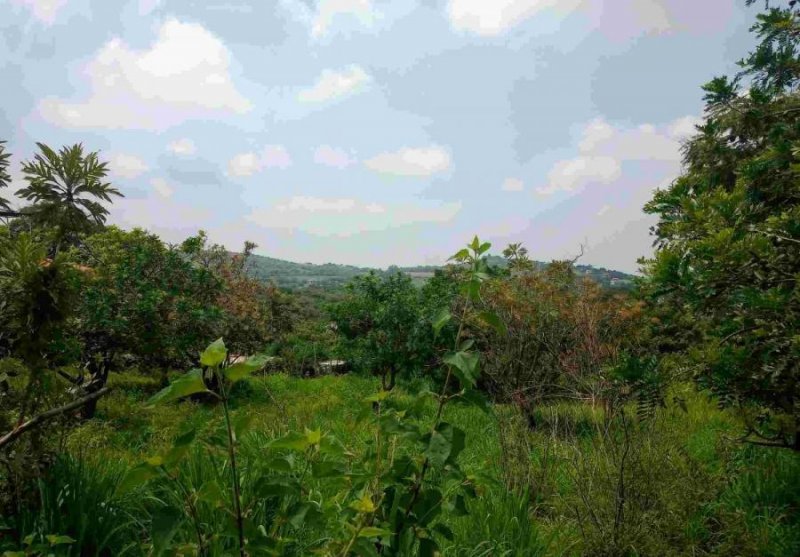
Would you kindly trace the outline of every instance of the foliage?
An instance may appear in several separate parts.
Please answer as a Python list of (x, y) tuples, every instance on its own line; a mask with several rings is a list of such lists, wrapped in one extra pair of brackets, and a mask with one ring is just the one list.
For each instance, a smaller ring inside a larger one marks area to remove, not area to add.
[[(10, 164), (9, 160), (11, 155), (5, 152), (5, 141), (0, 141), (0, 188), (4, 188), (10, 186), (11, 177), (7, 170)], [(10, 211), (11, 207), (8, 200), (0, 196), (0, 210)]]
[[(185, 513), (162, 508), (152, 526), (151, 539), (156, 554), (170, 547), (206, 554), (217, 540), (228, 538), (232, 542), (222, 545), (229, 550), (237, 548), (239, 554), (281, 554), (297, 546), (294, 537), (296, 530), (319, 527), (323, 535), (302, 550), (332, 555), (403, 555), (412, 552), (432, 556), (439, 546), (439, 539), (452, 539), (451, 529), (436, 519), (445, 508), (465, 515), (465, 499), (475, 495), (474, 481), (458, 467), (458, 457), (465, 447), (465, 432), (442, 419), (446, 404), (458, 398), (469, 401), (479, 373), (479, 358), (459, 327), (452, 351), (441, 360), (448, 370), (440, 395), (422, 391), (411, 405), (398, 404), (385, 389), (368, 398), (364, 414), (375, 436), (362, 460), (356, 460), (336, 438), (317, 430), (294, 431), (268, 444), (269, 454), (258, 475), (243, 481), (256, 482), (247, 489), (253, 498), (242, 498), (243, 471), (237, 464), (239, 440), (249, 427), (249, 419), (232, 421), (229, 395), (232, 385), (264, 366), (266, 358), (256, 358), (240, 363), (231, 363), (221, 338), (208, 346), (199, 358), (203, 369), (196, 369), (174, 381), (151, 399), (150, 404), (160, 404), (199, 393), (211, 393), (223, 404), (224, 432), (200, 436), (195, 428), (184, 431), (165, 454), (152, 457), (130, 470), (119, 488), (124, 491), (160, 476), (172, 483), (193, 526), (195, 538), (192, 542), (172, 542)], [(180, 474), (181, 464), (196, 440), (225, 457), (232, 493), (228, 499), (218, 481), (191, 487)], [(475, 239), (468, 251), (459, 253), (458, 260), (468, 265), (465, 287), (471, 301), (476, 302), (483, 278), (483, 254), (489, 247)], [(200, 505), (228, 508), (235, 521), (220, 531), (209, 531), (209, 524), (200, 519)], [(437, 410), (428, 428), (412, 421), (429, 396), (436, 399)], [(469, 305), (464, 307), (462, 319), (466, 316)], [(333, 488), (334, 496), (325, 496)]]
[(214, 244), (209, 245), (205, 232), (201, 230), (198, 235), (187, 239), (181, 245), (180, 250), (198, 267), (216, 277), (220, 283), (220, 291), (213, 303), (221, 310), (221, 316), (217, 333), (227, 339), (230, 347), (237, 354), (251, 354), (262, 350), (267, 343), (278, 341), (293, 328), (294, 322), (291, 312), (293, 305), (293, 298), (278, 290), (272, 283), (266, 283), (251, 276), (252, 251), (257, 245), (246, 241), (242, 253), (231, 254), (222, 246)]
[[(792, 7), (761, 13), (753, 29), (762, 41), (753, 53), (741, 62), (742, 72), (733, 79), (718, 77), (706, 85), (706, 116), (696, 135), (684, 145), (684, 173), (667, 189), (659, 190), (644, 209), (660, 218), (655, 230), (658, 249), (655, 259), (644, 263), (648, 278), (645, 287), (660, 319), (670, 324), (690, 323), (689, 327), (672, 348), (686, 354), (701, 384), (720, 394), (725, 402), (741, 408), (748, 423), (747, 432), (764, 438), (771, 444), (800, 446), (800, 347), (797, 332), (800, 327), (800, 291), (797, 287), (800, 267), (800, 180), (800, 106), (796, 89), (800, 65), (796, 54), (800, 28), (798, 8)], [(750, 79), (749, 93), (739, 93), (740, 79)]]
[(93, 271), (83, 283), (81, 301), (77, 318), (77, 329), (84, 351), (84, 361), (92, 362), (93, 370), (106, 375), (118, 356), (132, 354), (144, 370), (157, 370), (184, 363), (203, 346), (203, 340), (214, 333), (221, 313), (213, 304), (222, 287), (220, 280), (209, 271), (195, 266), (178, 250), (167, 246), (156, 236), (139, 229), (128, 232), (111, 226), (103, 232), (87, 237), (74, 256)]
[(53, 227), (56, 231), (56, 249), (75, 244), (80, 234), (94, 231), (105, 223), (109, 211), (101, 202), (111, 202), (113, 196), (123, 195), (105, 180), (108, 172), (107, 164), (100, 161), (97, 152), (84, 153), (82, 144), (65, 147), (57, 152), (43, 143), (36, 143), (40, 151), (32, 160), (23, 163), (22, 170), (27, 186), (17, 191), (17, 196), (32, 203), (23, 212), (35, 225)]
[[(576, 277), (572, 262), (553, 262), (544, 271), (521, 265), (511, 274), (489, 280), (482, 303), (501, 319), (502, 329), (498, 331), (491, 323), (481, 322), (476, 323), (485, 344), (487, 388), (498, 400), (513, 401), (521, 408), (534, 428), (534, 409), (545, 400), (562, 398), (581, 399), (609, 405), (618, 393), (611, 371), (627, 350), (636, 350), (643, 341), (646, 331), (641, 304), (628, 295), (610, 293), (589, 279)], [(517, 246), (515, 253), (521, 253), (521, 246)]]
[(416, 344), (420, 334), (429, 336), (430, 326), (421, 333), (419, 328), (423, 325), (419, 318), (420, 294), (408, 276), (400, 273), (382, 277), (373, 273), (355, 279), (347, 286), (347, 297), (331, 308), (331, 315), (337, 331), (343, 339), (342, 355), (353, 362), (356, 369), (377, 374), (382, 377), (384, 388), (390, 390), (394, 387), (398, 374), (408, 373), (421, 365), (421, 358)]
[[(417, 286), (425, 285), (437, 272), (446, 272), (447, 265), (441, 266), (428, 265), (403, 267), (393, 265), (384, 270), (329, 263), (323, 264), (301, 263), (283, 260), (254, 254), (250, 259), (251, 263), (249, 273), (254, 277), (266, 282), (271, 281), (279, 287), (299, 294), (310, 290), (316, 293), (334, 294), (358, 276), (363, 276), (373, 272), (381, 277), (401, 272), (410, 276)], [(597, 282), (605, 287), (629, 289), (632, 285), (634, 277), (627, 273), (589, 265), (576, 265), (577, 272)], [(488, 260), (491, 266), (503, 268), (509, 264), (504, 257), (490, 256)], [(535, 268), (542, 269), (548, 264), (537, 261), (531, 261)]]

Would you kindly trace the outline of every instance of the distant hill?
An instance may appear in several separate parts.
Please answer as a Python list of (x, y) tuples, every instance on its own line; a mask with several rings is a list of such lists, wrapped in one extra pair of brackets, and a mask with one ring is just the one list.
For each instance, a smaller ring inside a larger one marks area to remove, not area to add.
[[(365, 274), (371, 271), (382, 274), (400, 271), (409, 274), (418, 285), (429, 279), (440, 266), (422, 266), (402, 267), (392, 266), (385, 270), (329, 263), (325, 264), (299, 263), (257, 255), (252, 255), (250, 261), (250, 275), (265, 281), (272, 281), (279, 287), (291, 290), (302, 289), (311, 287), (326, 290), (333, 290), (343, 286), (356, 276)], [(633, 283), (633, 275), (588, 265), (576, 265), (576, 273), (587, 276), (604, 286), (618, 288), (630, 288)], [(507, 264), (505, 259), (499, 256), (490, 256), (489, 264), (504, 268)], [(538, 268), (545, 268), (548, 263), (534, 262)]]
[(318, 287), (324, 289), (333, 289), (344, 285), (356, 276), (365, 274), (374, 269), (329, 263), (323, 264), (299, 263), (257, 255), (252, 255), (250, 261), (250, 271), (251, 275), (264, 281), (273, 280), (277, 286), (287, 289), (294, 289), (310, 287)]

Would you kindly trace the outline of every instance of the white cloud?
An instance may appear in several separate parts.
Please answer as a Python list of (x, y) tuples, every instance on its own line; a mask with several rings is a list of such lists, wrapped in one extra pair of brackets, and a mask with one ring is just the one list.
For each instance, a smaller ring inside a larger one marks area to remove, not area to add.
[(168, 146), (168, 150), (176, 154), (181, 155), (193, 155), (196, 151), (196, 146), (192, 140), (188, 138), (182, 138), (172, 142)]
[(589, 182), (609, 183), (621, 176), (621, 167), (618, 161), (610, 157), (579, 157), (571, 160), (559, 161), (548, 174), (548, 186), (537, 188), (536, 192), (542, 195), (548, 195), (560, 191), (572, 191)]
[(449, 153), (440, 146), (432, 146), (427, 148), (403, 148), (395, 152), (384, 152), (364, 162), (369, 169), (382, 174), (423, 177), (446, 171), (451, 167), (451, 158)]
[(261, 226), (278, 229), (297, 230), (319, 236), (348, 236), (368, 231), (373, 231), (419, 223), (448, 222), (461, 210), (461, 203), (416, 204), (402, 204), (387, 206), (372, 202), (367, 203), (350, 198), (324, 198), (305, 196), (296, 196), (278, 202), (272, 206), (254, 210), (246, 219)]
[(637, 161), (666, 163), (678, 172), (681, 159), (680, 140), (687, 136), (700, 119), (690, 116), (685, 116), (661, 127), (645, 123), (636, 127), (626, 128), (614, 127), (602, 118), (595, 119), (587, 124), (578, 146), (578, 155), (574, 158), (557, 162), (550, 171), (547, 185), (536, 189), (537, 193), (546, 195), (561, 191), (579, 191), (588, 183), (610, 183), (620, 178), (622, 164), (628, 161)]
[(50, 97), (40, 101), (38, 110), (45, 119), (62, 126), (73, 127), (128, 128), (161, 130), (188, 119), (210, 117), (226, 113), (246, 113), (252, 104), (236, 90), (229, 72), (231, 54), (220, 40), (199, 24), (190, 24), (171, 19), (161, 25), (156, 41), (146, 50), (134, 50), (117, 37), (107, 42), (84, 69), (90, 83), (91, 93), (84, 102), (72, 102)]
[(67, 0), (15, 0), (15, 3), (24, 5), (29, 9), (34, 17), (43, 23), (49, 26), (55, 23), (57, 16), (59, 10), (67, 4)]
[(676, 132), (680, 133), (686, 126), (687, 117), (683, 117), (668, 125), (665, 130), (661, 131), (651, 124), (642, 124), (635, 128), (623, 129), (614, 127), (601, 118), (594, 120), (588, 124), (584, 131), (583, 137), (579, 145), (579, 151), (584, 155), (613, 157), (619, 160), (643, 160), (680, 161), (680, 143)]
[(314, 85), (299, 92), (298, 101), (305, 103), (320, 103), (339, 98), (364, 90), (371, 81), (371, 78), (364, 69), (357, 65), (351, 65), (344, 69), (339, 71), (324, 69)]
[(597, 211), (596, 215), (598, 216), (602, 216), (608, 212), (611, 208), (611, 206), (607, 204), (605, 204)]
[(285, 169), (291, 166), (291, 158), (287, 150), (282, 145), (269, 145), (264, 148), (262, 155), (262, 168), (278, 168)]
[(150, 183), (157, 195), (163, 198), (169, 198), (173, 196), (174, 191), (172, 187), (162, 178), (155, 178), (150, 181)]
[(678, 140), (684, 140), (698, 133), (695, 126), (702, 124), (703, 120), (701, 118), (693, 116), (686, 116), (676, 120), (668, 127), (668, 131), (671, 137)]
[(449, 0), (447, 7), (447, 14), (453, 28), (458, 31), (466, 31), (482, 36), (494, 36), (502, 34), (524, 21), (547, 9), (557, 9), (562, 12), (570, 12), (580, 4), (580, 0)]
[(291, 158), (287, 150), (282, 145), (268, 145), (260, 153), (252, 152), (248, 152), (236, 154), (228, 163), (228, 175), (236, 177), (248, 177), (265, 169), (272, 168), (276, 168), (285, 169), (291, 166)]
[(509, 177), (503, 182), (502, 187), (502, 191), (516, 192), (524, 190), (524, 185), (523, 181), (517, 178)]
[(562, 18), (576, 12), (593, 29), (597, 29), (608, 38), (617, 41), (625, 41), (644, 34), (656, 35), (674, 32), (687, 32), (705, 35), (712, 35), (722, 31), (729, 23), (733, 10), (730, 0), (706, 0), (702, 2), (686, 0), (594, 0), (448, 0), (446, 11), (453, 29), (486, 37), (498, 36), (545, 12)]
[(327, 145), (317, 147), (314, 153), (314, 159), (315, 163), (340, 169), (346, 168), (358, 162), (345, 151), (341, 149), (332, 147)]
[(313, 37), (320, 37), (328, 34), (335, 19), (343, 16), (357, 18), (363, 25), (370, 25), (375, 17), (373, 6), (371, 0), (320, 0), (313, 18), (311, 32)]
[(109, 170), (113, 176), (130, 179), (135, 178), (148, 170), (147, 164), (140, 158), (134, 155), (122, 153), (115, 153), (108, 156)]
[(228, 175), (239, 177), (251, 176), (261, 169), (261, 163), (258, 154), (251, 152), (236, 154), (228, 163)]
[(159, 191), (155, 185), (153, 194), (145, 198), (122, 198), (110, 206), (111, 215), (109, 219), (111, 223), (127, 227), (142, 227), (158, 234), (163, 238), (173, 241), (182, 241), (186, 236), (195, 232), (213, 217), (211, 211), (203, 208), (193, 207), (170, 198), (163, 189)]

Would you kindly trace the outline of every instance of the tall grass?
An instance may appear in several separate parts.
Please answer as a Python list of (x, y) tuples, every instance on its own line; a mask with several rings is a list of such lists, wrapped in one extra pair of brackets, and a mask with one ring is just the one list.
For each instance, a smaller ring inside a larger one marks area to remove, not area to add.
[[(678, 386), (668, 399), (670, 403), (647, 422), (629, 421), (626, 436), (618, 425), (605, 434), (602, 412), (585, 405), (560, 403), (537, 409), (537, 429), (532, 430), (507, 407), (496, 406), (492, 416), (456, 403), (447, 409), (445, 419), (467, 431), (467, 445), (461, 467), (477, 478), (481, 496), (471, 503), (468, 516), (441, 515), (453, 532), (453, 540), (443, 540), (443, 557), (574, 555), (755, 555), (786, 557), (800, 556), (800, 457), (793, 452), (741, 445), (731, 440), (738, 426), (732, 417), (689, 386)], [(67, 534), (77, 541), (64, 549), (66, 555), (140, 555), (154, 520), (164, 513), (186, 513), (185, 501), (171, 479), (162, 478), (122, 497), (115, 490), (125, 467), (159, 451), (187, 424), (209, 429), (217, 423), (219, 408), (192, 402), (144, 410), (141, 403), (151, 389), (137, 380), (127, 389), (124, 378), (113, 397), (101, 402), (97, 418), (73, 432), (68, 453), (60, 457), (38, 484), (38, 504), (5, 521), (24, 534)], [(266, 473), (267, 443), (288, 431), (310, 427), (333, 433), (355, 454), (365, 450), (370, 437), (356, 422), (364, 398), (378, 386), (373, 379), (353, 376), (301, 379), (276, 375), (254, 378), (233, 398), (233, 414), (250, 414), (254, 430), (241, 441), (243, 501), (253, 501), (252, 486)], [(228, 474), (223, 461), (198, 448), (187, 457), (178, 478), (186, 490), (198, 490), (211, 479), (224, 486)], [(218, 535), (229, 517), (216, 506), (199, 502), (196, 509), (213, 555), (225, 555), (234, 542)], [(325, 532), (308, 529), (295, 531), (287, 554), (300, 555)], [(267, 499), (252, 507), (259, 522), (269, 529), (274, 512)], [(183, 521), (174, 535), (176, 541), (193, 542), (198, 535), (192, 521)], [(623, 519), (618, 520), (620, 476), (624, 480)], [(627, 442), (626, 466), (619, 466)], [(397, 395), (410, 398), (400, 386)]]

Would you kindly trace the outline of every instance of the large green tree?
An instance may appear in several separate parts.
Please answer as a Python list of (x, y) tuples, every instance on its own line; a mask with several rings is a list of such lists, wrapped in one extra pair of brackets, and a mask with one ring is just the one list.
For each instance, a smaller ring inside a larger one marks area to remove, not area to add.
[(347, 297), (331, 308), (331, 314), (337, 330), (343, 340), (344, 355), (360, 370), (371, 372), (381, 376), (384, 388), (390, 390), (394, 387), (398, 374), (408, 372), (420, 364), (420, 354), (417, 341), (421, 320), (419, 292), (408, 275), (401, 273), (393, 273), (380, 278), (374, 271), (356, 278), (347, 286)]
[(96, 230), (104, 224), (109, 212), (102, 202), (112, 202), (112, 196), (123, 195), (106, 180), (108, 171), (107, 163), (100, 161), (97, 152), (85, 153), (82, 144), (62, 148), (57, 152), (43, 143), (36, 143), (40, 151), (32, 160), (23, 163), (22, 172), (28, 185), (15, 194), (31, 204), (21, 212), (37, 225), (48, 226), (55, 230), (55, 247), (59, 248), (75, 244), (79, 236)]
[(754, 51), (740, 63), (742, 71), (732, 78), (718, 77), (704, 86), (706, 104), (704, 121), (684, 147), (684, 172), (670, 187), (658, 191), (644, 209), (660, 219), (654, 229), (657, 248), (655, 259), (645, 263), (648, 279), (646, 287), (667, 330), (669, 321), (691, 323), (691, 334), (670, 345), (687, 355), (699, 381), (720, 395), (722, 400), (742, 409), (746, 420), (748, 441), (800, 449), (800, 264), (800, 96), (797, 89), (800, 78), (800, 12), (792, 1), (787, 7), (767, 9), (752, 28), (760, 42)]
[(112, 226), (99, 233), (87, 237), (75, 254), (79, 262), (91, 269), (83, 285), (77, 312), (76, 327), (92, 380), (104, 383), (117, 357), (126, 354), (134, 356), (144, 371), (165, 371), (170, 366), (179, 366), (192, 359), (208, 339), (218, 333), (221, 313), (216, 303), (222, 288), (221, 281), (209, 270), (195, 266), (180, 249), (165, 245), (158, 237), (140, 229), (124, 231)]

